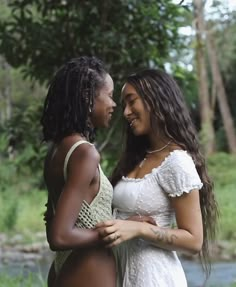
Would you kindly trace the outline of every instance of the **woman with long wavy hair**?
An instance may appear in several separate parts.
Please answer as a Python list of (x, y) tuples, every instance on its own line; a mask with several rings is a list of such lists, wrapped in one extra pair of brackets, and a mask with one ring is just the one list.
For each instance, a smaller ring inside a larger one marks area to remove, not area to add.
[[(212, 183), (208, 175), (204, 159), (200, 152), (197, 134), (191, 119), (180, 89), (175, 81), (164, 71), (151, 69), (147, 69), (129, 76), (122, 90), (122, 99), (124, 110), (124, 116), (127, 122), (126, 141), (122, 156), (116, 167), (112, 176), (112, 183), (114, 187), (113, 206), (116, 219), (106, 221), (97, 225), (97, 229), (105, 242), (112, 242), (108, 245), (115, 248), (119, 278), (118, 286), (154, 287), (183, 287), (187, 286), (185, 274), (175, 251), (183, 251), (193, 253), (199, 253), (207, 273), (209, 275), (209, 252), (208, 247), (209, 239), (214, 237), (216, 228), (217, 206), (214, 196)], [(153, 218), (157, 225), (155, 226), (147, 222), (133, 222), (125, 219), (133, 215), (148, 216)]]

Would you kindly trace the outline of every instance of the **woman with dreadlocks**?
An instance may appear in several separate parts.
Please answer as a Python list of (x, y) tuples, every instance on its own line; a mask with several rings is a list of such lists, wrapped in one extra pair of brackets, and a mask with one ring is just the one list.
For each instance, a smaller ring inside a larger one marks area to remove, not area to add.
[[(200, 152), (195, 130), (181, 92), (175, 81), (166, 72), (159, 70), (147, 69), (129, 76), (122, 90), (122, 99), (124, 107), (124, 116), (127, 122), (126, 143), (122, 156), (112, 176), (112, 183), (114, 187), (113, 204), (116, 220), (110, 220), (97, 224), (96, 227), (106, 243), (113, 239), (109, 246), (115, 247), (119, 277), (119, 286), (127, 287), (131, 286), (142, 287), (167, 287), (187, 286), (185, 274), (175, 251), (183, 251), (193, 253), (199, 253), (208, 272), (208, 240), (214, 236), (217, 216), (217, 206), (212, 189), (212, 183), (208, 176), (204, 160)], [(146, 222), (138, 222), (123, 220), (135, 214), (151, 216), (156, 222), (157, 227)], [(174, 220), (177, 226), (172, 225)]]
[(113, 98), (113, 80), (105, 69), (103, 63), (95, 57), (79, 57), (68, 62), (58, 70), (51, 82), (45, 102), (41, 122), (43, 129), (44, 141), (52, 143), (45, 160), (44, 175), (48, 191), (48, 200), (45, 218), (48, 242), (52, 250), (56, 250), (56, 257), (49, 271), (48, 282), (48, 287), (81, 287), (85, 286), (110, 287), (115, 286), (115, 263), (111, 250), (105, 248), (103, 243), (94, 227), (99, 222), (112, 218), (111, 204), (112, 198), (112, 186), (104, 174), (99, 164), (100, 158), (99, 154), (92, 142), (94, 138), (95, 128), (108, 127), (115, 105)]

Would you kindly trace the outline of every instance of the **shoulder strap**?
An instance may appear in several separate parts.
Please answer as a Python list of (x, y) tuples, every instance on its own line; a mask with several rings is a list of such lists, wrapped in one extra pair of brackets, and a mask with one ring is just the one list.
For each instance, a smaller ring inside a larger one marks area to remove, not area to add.
[(65, 158), (63, 170), (64, 178), (65, 181), (67, 177), (67, 168), (68, 162), (70, 158), (71, 155), (76, 148), (80, 145), (86, 143), (90, 145), (94, 145), (93, 144), (89, 142), (84, 140), (81, 140), (77, 142), (72, 145), (67, 154)]

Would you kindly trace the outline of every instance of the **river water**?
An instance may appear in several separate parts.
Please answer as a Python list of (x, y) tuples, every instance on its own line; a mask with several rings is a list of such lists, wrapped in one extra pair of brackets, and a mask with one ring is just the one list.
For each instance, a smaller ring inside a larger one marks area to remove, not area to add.
[[(188, 283), (188, 287), (231, 287), (236, 286), (236, 262), (219, 262), (212, 264), (212, 271), (210, 277), (204, 286), (204, 274), (199, 263), (191, 261), (181, 260), (185, 271)], [(35, 264), (29, 266), (25, 266), (22, 272), (22, 265), (20, 266), (16, 264), (7, 266), (0, 266), (0, 272), (6, 272), (12, 276), (22, 275), (22, 273), (26, 275), (29, 274), (34, 274), (35, 278), (37, 278), (37, 282), (39, 281), (39, 277), (41, 278), (41, 282), (46, 279), (47, 273), (51, 260), (46, 259)], [(34, 287), (42, 286), (42, 284), (37, 283)]]
[(188, 286), (191, 287), (200, 287), (204, 286), (211, 287), (227, 287), (236, 286), (236, 262), (219, 262), (212, 264), (212, 269), (211, 274), (205, 286), (204, 283), (204, 274), (203, 272), (200, 264), (192, 261), (187, 261), (181, 260), (182, 263), (185, 271), (188, 282)]

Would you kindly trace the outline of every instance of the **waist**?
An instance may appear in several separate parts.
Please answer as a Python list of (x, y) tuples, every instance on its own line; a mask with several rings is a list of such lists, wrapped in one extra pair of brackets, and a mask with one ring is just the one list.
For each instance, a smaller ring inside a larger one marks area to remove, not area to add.
[(112, 250), (102, 247), (97, 247), (93, 246), (95, 247), (78, 248), (80, 249), (61, 251), (57, 251), (55, 257), (54, 262), (56, 273), (58, 273), (64, 264), (70, 264), (72, 263), (81, 267), (86, 267), (87, 265), (91, 267), (91, 265), (97, 266), (99, 265), (100, 267), (114, 264), (114, 256)]

